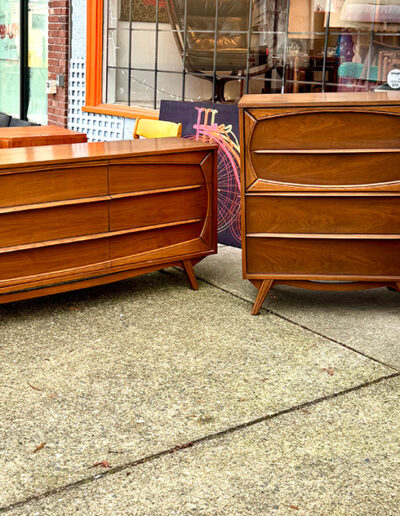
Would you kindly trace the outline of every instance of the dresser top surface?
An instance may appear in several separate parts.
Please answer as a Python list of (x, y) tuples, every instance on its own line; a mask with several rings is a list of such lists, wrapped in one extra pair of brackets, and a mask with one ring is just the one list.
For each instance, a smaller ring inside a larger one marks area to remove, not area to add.
[(41, 137), (45, 136), (47, 137), (56, 136), (83, 135), (84, 133), (79, 132), (70, 130), (63, 127), (53, 126), (24, 126), (18, 127), (0, 127), (0, 139), (7, 139), (31, 137)]
[(0, 150), (0, 170), (5, 169), (24, 167), (30, 167), (47, 164), (56, 164), (72, 162), (98, 161), (139, 156), (179, 153), (194, 151), (209, 151), (217, 148), (217, 145), (193, 141), (181, 138), (170, 137), (168, 138), (129, 140), (106, 142), (82, 143), (13, 148)]
[(312, 93), (280, 94), (252, 94), (244, 95), (238, 104), (239, 108), (251, 108), (255, 107), (260, 108), (291, 107), (342, 106), (382, 105), (396, 105), (400, 106), (400, 91), (381, 91), (379, 92), (362, 92), (356, 93), (352, 92)]

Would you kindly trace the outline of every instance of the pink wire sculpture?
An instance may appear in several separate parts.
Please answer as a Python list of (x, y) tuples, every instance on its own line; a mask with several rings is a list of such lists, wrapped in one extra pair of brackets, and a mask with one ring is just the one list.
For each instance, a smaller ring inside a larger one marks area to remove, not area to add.
[(199, 141), (216, 143), (219, 147), (218, 154), (218, 233), (228, 230), (232, 238), (239, 245), (241, 241), (240, 220), (240, 147), (237, 138), (232, 129), (232, 125), (218, 124), (215, 123), (215, 118), (218, 113), (217, 109), (206, 108), (202, 107), (194, 107), (197, 111), (197, 122), (193, 126), (196, 132), (196, 134), (187, 138)]

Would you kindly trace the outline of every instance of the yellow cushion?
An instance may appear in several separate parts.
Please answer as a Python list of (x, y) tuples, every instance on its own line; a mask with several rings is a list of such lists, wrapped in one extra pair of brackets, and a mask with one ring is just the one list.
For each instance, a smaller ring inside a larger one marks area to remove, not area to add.
[(138, 119), (134, 131), (134, 135), (141, 136), (147, 138), (177, 137), (181, 135), (182, 128), (182, 124), (178, 124), (173, 122), (164, 121), (147, 119)]

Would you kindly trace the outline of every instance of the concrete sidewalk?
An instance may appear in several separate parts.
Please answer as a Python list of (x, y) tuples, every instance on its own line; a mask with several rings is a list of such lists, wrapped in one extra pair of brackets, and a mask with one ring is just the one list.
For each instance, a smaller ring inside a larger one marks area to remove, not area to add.
[(0, 370), (1, 374), (0, 465), (0, 513), (32, 515), (82, 515), (246, 514), (397, 515), (400, 511), (400, 415), (398, 410), (400, 387), (399, 316), (400, 296), (385, 289), (344, 294), (314, 292), (277, 287), (257, 318), (249, 314), (256, 289), (240, 279), (240, 251), (222, 246), (218, 256), (207, 258), (196, 267), (200, 290), (191, 292), (182, 273), (173, 269), (107, 286), (52, 297), (0, 306)]

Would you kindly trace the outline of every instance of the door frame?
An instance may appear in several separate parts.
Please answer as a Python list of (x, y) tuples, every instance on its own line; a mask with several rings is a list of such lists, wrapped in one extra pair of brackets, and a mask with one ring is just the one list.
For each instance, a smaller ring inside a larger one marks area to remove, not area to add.
[(19, 115), (21, 120), (27, 120), (27, 116), (29, 100), (29, 85), (30, 77), (28, 65), (28, 46), (29, 36), (28, 32), (29, 28), (28, 19), (28, 4), (29, 0), (20, 0), (20, 46), (21, 50), (20, 57), (20, 111)]

